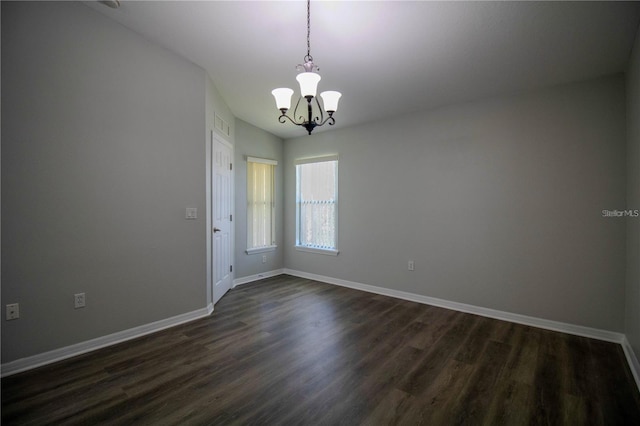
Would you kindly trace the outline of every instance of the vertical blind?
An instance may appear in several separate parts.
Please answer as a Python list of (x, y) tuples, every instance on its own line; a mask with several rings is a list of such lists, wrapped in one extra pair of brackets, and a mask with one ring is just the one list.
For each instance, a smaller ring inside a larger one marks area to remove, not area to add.
[(275, 245), (274, 194), (275, 165), (278, 165), (276, 161), (251, 157), (247, 157), (247, 249), (253, 249), (267, 247)]
[(337, 156), (319, 158), (296, 161), (297, 187), (297, 246), (319, 249), (335, 250), (337, 246), (337, 169), (338, 165)]

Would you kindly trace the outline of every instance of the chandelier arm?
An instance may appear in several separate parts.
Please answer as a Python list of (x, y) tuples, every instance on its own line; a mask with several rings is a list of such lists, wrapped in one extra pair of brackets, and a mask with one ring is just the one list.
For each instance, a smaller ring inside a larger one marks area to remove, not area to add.
[(316, 117), (315, 120), (318, 122), (324, 122), (324, 113), (323, 109), (320, 104), (317, 97), (315, 97), (315, 101), (318, 109), (320, 113), (320, 117)]
[(321, 126), (327, 123), (330, 125), (334, 125), (335, 123), (335, 118), (331, 115), (322, 121), (318, 123), (316, 123), (317, 126)]
[[(298, 110), (300, 102), (302, 98), (303, 97), (299, 97), (293, 112), (293, 114), (294, 120), (298, 115)], [(304, 123), (304, 116), (300, 115), (299, 118), (300, 122), (292, 120), (291, 121), (295, 124), (299, 125), (302, 123)]]
[(291, 122), (291, 123), (299, 126), (303, 124), (303, 123), (296, 122), (296, 121), (284, 113), (278, 117), (278, 121), (281, 123), (285, 124), (287, 119), (288, 120)]

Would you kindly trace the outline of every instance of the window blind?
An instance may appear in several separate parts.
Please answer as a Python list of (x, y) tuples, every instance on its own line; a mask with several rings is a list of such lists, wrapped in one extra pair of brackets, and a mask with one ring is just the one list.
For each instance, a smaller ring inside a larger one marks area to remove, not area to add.
[(247, 157), (247, 249), (254, 249), (268, 247), (275, 245), (274, 190), (274, 174), (276, 162), (272, 160), (260, 159), (253, 157)]
[(297, 246), (323, 250), (336, 250), (337, 246), (337, 171), (338, 163), (336, 155), (312, 159), (296, 160), (297, 182)]

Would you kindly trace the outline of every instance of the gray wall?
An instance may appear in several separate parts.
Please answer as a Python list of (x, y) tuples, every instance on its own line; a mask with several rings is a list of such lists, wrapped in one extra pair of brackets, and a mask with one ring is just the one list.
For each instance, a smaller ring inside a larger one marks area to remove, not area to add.
[[(640, 209), (640, 30), (639, 28), (627, 75), (627, 136), (628, 140), (627, 149), (627, 209)], [(626, 310), (625, 333), (636, 354), (640, 356), (640, 218), (626, 218), (627, 231)]]
[[(285, 266), (291, 269), (515, 313), (613, 331), (624, 330), (625, 222), (601, 218), (601, 210), (625, 206), (625, 87), (622, 75), (609, 78), (559, 87), (522, 95), (449, 107), (362, 126), (285, 140)], [(339, 153), (339, 253), (337, 257), (295, 251), (295, 158)], [(407, 271), (407, 260), (415, 260), (415, 272)]]
[[(206, 307), (205, 154), (205, 111), (206, 75), (201, 68), (149, 42), (80, 3), (61, 3), (2, 2), (2, 151), (2, 303), (20, 302), (21, 318), (15, 321), (2, 321), (2, 363)], [(87, 308), (73, 309), (73, 293), (86, 292)], [(199, 208), (199, 220), (184, 220), (186, 206)]]
[[(235, 172), (235, 213), (236, 217), (235, 236), (235, 276), (241, 278), (279, 269), (284, 268), (283, 249), (283, 203), (284, 199), (283, 188), (283, 140), (240, 119), (236, 119)], [(278, 160), (275, 173), (276, 198), (275, 203), (276, 227), (276, 243), (278, 247), (275, 251), (248, 255), (245, 251), (247, 247), (247, 164), (246, 160), (247, 156)], [(267, 262), (262, 264), (262, 255), (267, 255)]]

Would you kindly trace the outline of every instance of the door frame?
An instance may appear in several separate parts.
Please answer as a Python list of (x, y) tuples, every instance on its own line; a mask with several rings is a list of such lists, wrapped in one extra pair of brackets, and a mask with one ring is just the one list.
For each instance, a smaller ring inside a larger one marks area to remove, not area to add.
[[(207, 175), (206, 182), (206, 253), (207, 257), (206, 262), (206, 302), (209, 313), (213, 312), (214, 308), (213, 302), (214, 296), (213, 289), (215, 285), (213, 270), (213, 213), (212, 206), (213, 194), (214, 162), (213, 158), (214, 152), (213, 145), (216, 140), (227, 146), (230, 150), (232, 160), (235, 156), (234, 145), (222, 134), (212, 129), (208, 130), (206, 149), (206, 171)], [(231, 167), (230, 192), (231, 201), (230, 210), (232, 215), (235, 219), (235, 167)], [(232, 220), (230, 231), (230, 254), (231, 264), (235, 265), (235, 220)], [(231, 290), (235, 287), (234, 283), (235, 269), (231, 273)]]

